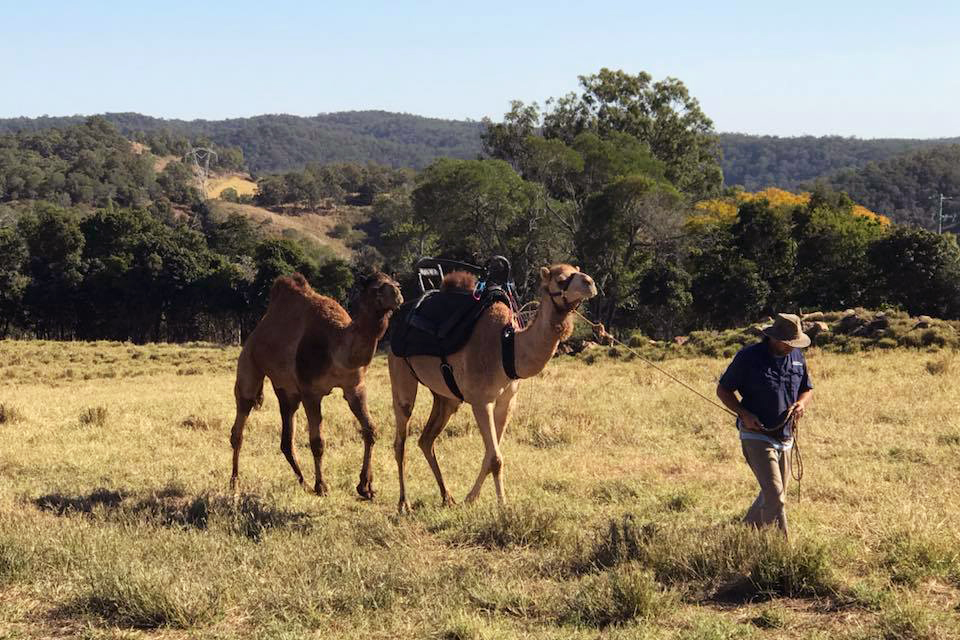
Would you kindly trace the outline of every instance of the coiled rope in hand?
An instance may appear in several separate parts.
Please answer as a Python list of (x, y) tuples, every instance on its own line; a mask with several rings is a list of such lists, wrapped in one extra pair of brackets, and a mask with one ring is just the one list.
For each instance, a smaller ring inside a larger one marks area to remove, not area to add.
[[(735, 412), (704, 395), (680, 379), (661, 368), (643, 356), (637, 351), (607, 332), (602, 323), (592, 321), (577, 310), (573, 310), (575, 314), (592, 327), (599, 337), (620, 345), (644, 363), (676, 382), (688, 390), (735, 418), (740, 418)], [(790, 455), (791, 476), (797, 483), (797, 500), (799, 505), (801, 492), (801, 482), (804, 472), (804, 467), (799, 445), (799, 427), (800, 416), (794, 416), (794, 406), (791, 406), (782, 422), (777, 426), (770, 428), (763, 427), (763, 430), (768, 432), (777, 431), (785, 427), (789, 421), (793, 419), (793, 436), (794, 440)]]

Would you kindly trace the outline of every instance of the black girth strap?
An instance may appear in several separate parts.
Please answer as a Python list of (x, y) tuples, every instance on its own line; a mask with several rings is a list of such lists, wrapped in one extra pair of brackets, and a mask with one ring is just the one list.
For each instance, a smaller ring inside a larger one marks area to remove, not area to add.
[(507, 325), (504, 329), (501, 335), (501, 346), (502, 362), (505, 373), (510, 378), (515, 380), (520, 378), (516, 371), (515, 362), (515, 331), (513, 325)]
[[(501, 349), (503, 368), (508, 377), (515, 380), (520, 378), (516, 370), (515, 363), (515, 330), (512, 325), (507, 325), (501, 333)], [(441, 364), (440, 368), (444, 380), (449, 389), (459, 400), (463, 401), (464, 399), (455, 378), (452, 367), (449, 363), (445, 356), (441, 356)], [(411, 365), (411, 371), (414, 371)], [(409, 367), (409, 361), (407, 361)]]
[(441, 372), (445, 382), (450, 390), (459, 400), (463, 401), (464, 399), (462, 394), (456, 382), (451, 365), (450, 365), (445, 356), (441, 356)]

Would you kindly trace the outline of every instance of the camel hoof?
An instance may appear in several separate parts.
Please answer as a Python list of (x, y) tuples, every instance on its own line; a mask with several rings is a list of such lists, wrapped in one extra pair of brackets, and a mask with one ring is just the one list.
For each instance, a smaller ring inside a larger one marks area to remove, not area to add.
[(356, 490), (362, 499), (372, 501), (376, 495), (371, 485), (362, 483), (357, 485)]
[(398, 504), (398, 514), (407, 514), (411, 513), (411, 508), (409, 502), (405, 499), (401, 499)]

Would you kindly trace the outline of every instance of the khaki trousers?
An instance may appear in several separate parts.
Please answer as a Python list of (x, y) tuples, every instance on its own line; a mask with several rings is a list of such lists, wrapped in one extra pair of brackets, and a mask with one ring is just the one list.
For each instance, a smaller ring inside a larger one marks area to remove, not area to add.
[(786, 536), (788, 529), (785, 507), (787, 482), (790, 477), (790, 450), (780, 451), (767, 442), (759, 440), (741, 440), (743, 454), (760, 485), (760, 492), (742, 521), (757, 527), (766, 526), (775, 522)]

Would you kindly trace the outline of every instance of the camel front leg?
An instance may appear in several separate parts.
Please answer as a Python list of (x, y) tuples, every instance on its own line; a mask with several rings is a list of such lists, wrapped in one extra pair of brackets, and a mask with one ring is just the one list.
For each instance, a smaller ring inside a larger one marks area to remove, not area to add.
[(510, 419), (515, 405), (516, 394), (518, 387), (518, 383), (514, 382), (506, 388), (501, 396), (497, 399), (494, 410), (494, 418), (496, 429), (498, 445), (502, 445), (502, 441), (506, 426)]
[(473, 405), (473, 411), (484, 442), (485, 454), (478, 477), (474, 486), (466, 497), (466, 502), (472, 502), (476, 500), (488, 473), (493, 473), (498, 502), (502, 505), (506, 502), (502, 484), (502, 470), (503, 462), (496, 433), (494, 418), (494, 403), (480, 405)]
[(315, 493), (319, 496), (325, 496), (328, 492), (327, 486), (323, 479), (322, 468), (322, 461), (324, 450), (323, 428), (321, 406), (322, 396), (308, 396), (302, 399), (307, 416), (309, 440), (315, 466)]
[(344, 389), (344, 396), (351, 411), (360, 424), (364, 445), (364, 451), (361, 471), (356, 489), (361, 498), (372, 500), (375, 494), (373, 487), (373, 476), (371, 460), (373, 447), (376, 439), (376, 429), (371, 420), (368, 409), (365, 388), (362, 384), (353, 389)]

